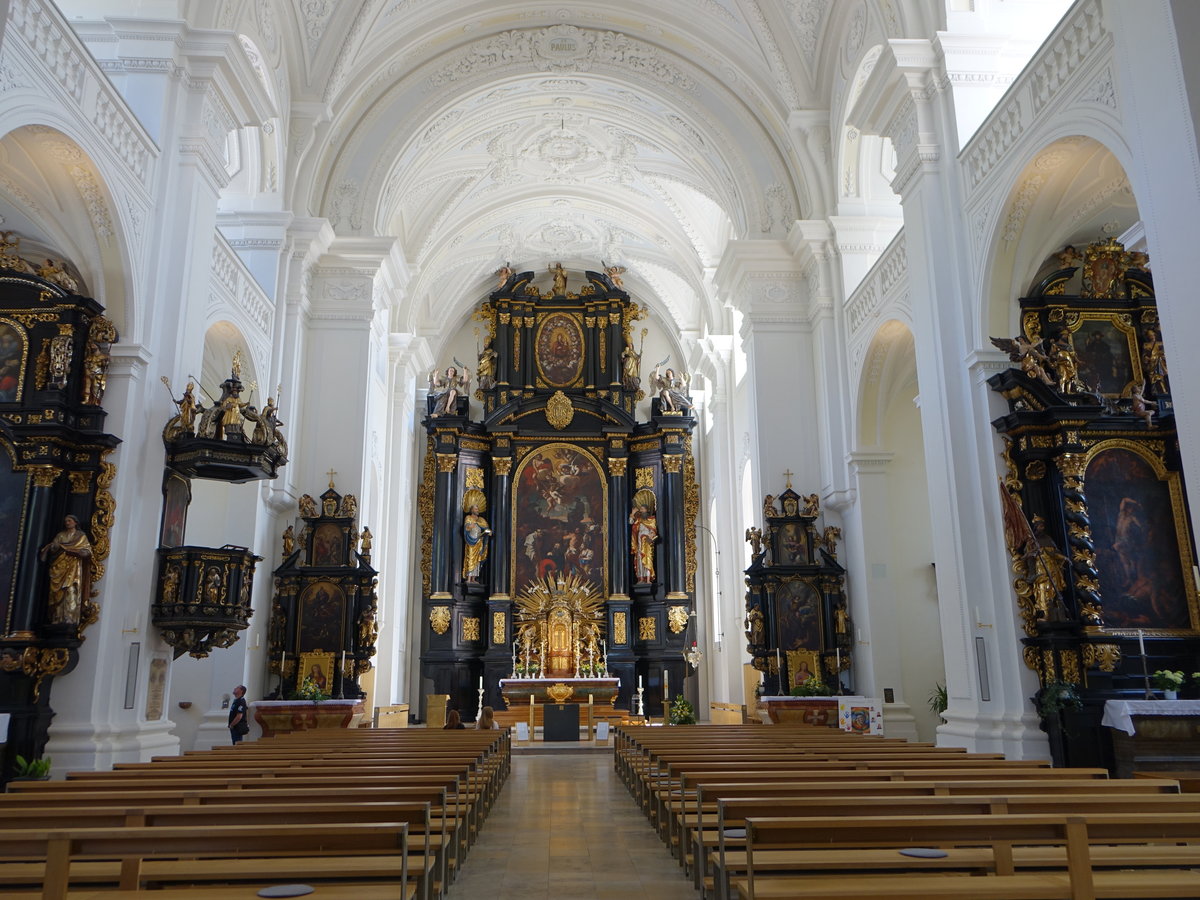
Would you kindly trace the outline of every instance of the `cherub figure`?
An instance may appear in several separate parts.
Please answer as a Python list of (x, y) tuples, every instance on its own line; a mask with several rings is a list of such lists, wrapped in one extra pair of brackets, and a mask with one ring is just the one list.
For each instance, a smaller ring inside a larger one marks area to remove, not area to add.
[(820, 506), (819, 494), (814, 493), (803, 497), (804, 505), (801, 515), (806, 516), (814, 516), (818, 514)]
[(1145, 390), (1145, 384), (1135, 384), (1130, 390), (1131, 413), (1135, 416), (1143, 420), (1147, 428), (1151, 427), (1153, 413), (1149, 407), (1144, 396)]
[(619, 289), (623, 289), (623, 282), (621, 276), (627, 271), (627, 267), (616, 265), (609, 265), (606, 261), (602, 260), (604, 271), (614, 286)]
[(836, 559), (837, 552), (837, 542), (841, 537), (841, 530), (836, 526), (826, 526), (822, 536), (822, 542), (825, 550), (832, 558)]
[(515, 272), (507, 261), (493, 273), (498, 278), (498, 288), (503, 288), (514, 273)]

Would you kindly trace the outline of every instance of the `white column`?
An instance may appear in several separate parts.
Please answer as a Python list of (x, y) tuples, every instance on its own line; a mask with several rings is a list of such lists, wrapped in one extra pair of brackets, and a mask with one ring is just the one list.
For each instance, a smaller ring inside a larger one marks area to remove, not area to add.
[(982, 701), (977, 677), (972, 608), (979, 603), (996, 609), (1009, 600), (1012, 588), (1000, 577), (1005, 551), (997, 532), (995, 439), (989, 432), (990, 411), (973, 393), (963, 361), (975, 348), (966, 316), (975, 292), (961, 261), (971, 258), (957, 212), (962, 208), (960, 182), (954, 159), (958, 149), (946, 77), (928, 41), (893, 40), (879, 61), (850, 117), (862, 130), (891, 137), (899, 160), (893, 186), (902, 199), (918, 373), (942, 639), (950, 701), (946, 724), (939, 729), (939, 742), (1024, 757), (1045, 754), (1044, 736), (1033, 726), (1028, 699), (1035, 689), (1035, 676), (1021, 665), (1020, 645), (1009, 642), (998, 648), (990, 679), (990, 700)]

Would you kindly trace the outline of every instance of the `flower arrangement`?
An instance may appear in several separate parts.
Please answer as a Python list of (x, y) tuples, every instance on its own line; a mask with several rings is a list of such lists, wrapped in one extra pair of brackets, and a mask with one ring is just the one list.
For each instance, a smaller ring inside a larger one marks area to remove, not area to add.
[(693, 725), (697, 723), (697, 720), (694, 708), (682, 695), (677, 695), (675, 699), (671, 702), (669, 709), (669, 723), (672, 725)]
[(1152, 676), (1152, 680), (1158, 689), (1166, 691), (1178, 691), (1183, 685), (1186, 677), (1182, 671), (1161, 669), (1155, 671)]
[(295, 700), (303, 700), (315, 703), (330, 699), (331, 695), (320, 687), (315, 680), (310, 677), (305, 677), (296, 690), (289, 695), (288, 699)]
[(789, 692), (791, 696), (800, 697), (831, 696), (831, 692), (830, 688), (818, 678), (813, 677), (801, 684), (794, 685)]

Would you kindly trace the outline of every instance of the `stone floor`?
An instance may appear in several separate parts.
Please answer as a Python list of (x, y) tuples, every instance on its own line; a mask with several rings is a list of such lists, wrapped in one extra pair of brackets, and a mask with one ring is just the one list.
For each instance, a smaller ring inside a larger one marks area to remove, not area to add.
[(458, 878), (448, 893), (450, 900), (483, 898), (494, 900), (620, 900), (651, 897), (655, 900), (696, 900), (700, 896), (656, 835), (615, 773), (611, 752), (605, 754), (587, 753), (532, 754), (513, 755), (512, 772)]

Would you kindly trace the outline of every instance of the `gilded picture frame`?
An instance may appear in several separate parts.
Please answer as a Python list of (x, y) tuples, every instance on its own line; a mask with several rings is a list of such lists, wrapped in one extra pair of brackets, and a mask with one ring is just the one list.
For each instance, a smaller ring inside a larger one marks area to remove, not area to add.
[(320, 689), (331, 695), (334, 691), (336, 668), (335, 654), (330, 651), (310, 651), (300, 654), (300, 664), (297, 675), (297, 687), (306, 679), (311, 677)]
[(821, 667), (819, 653), (814, 650), (797, 649), (785, 651), (789, 689), (806, 684), (813, 680), (817, 680), (828, 684), (829, 680), (825, 678)]
[(1099, 386), (1099, 392), (1108, 397), (1128, 397), (1133, 387), (1142, 384), (1144, 379), (1135, 327), (1128, 313), (1082, 311), (1074, 314), (1074, 320), (1068, 325), (1078, 362), (1079, 376), (1090, 389)]
[(582, 319), (580, 315), (563, 311), (553, 311), (539, 316), (534, 341), (534, 353), (538, 377), (543, 386), (562, 388), (579, 386), (586, 354)]

